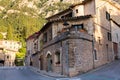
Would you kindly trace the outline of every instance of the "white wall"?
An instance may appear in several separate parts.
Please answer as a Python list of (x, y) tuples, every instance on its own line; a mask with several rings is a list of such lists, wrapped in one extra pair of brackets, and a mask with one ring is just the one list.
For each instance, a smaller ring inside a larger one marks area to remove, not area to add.
[[(84, 5), (79, 5), (73, 8), (73, 17), (79, 16), (83, 16), (84, 14)], [(78, 10), (78, 13), (76, 13), (76, 10)]]

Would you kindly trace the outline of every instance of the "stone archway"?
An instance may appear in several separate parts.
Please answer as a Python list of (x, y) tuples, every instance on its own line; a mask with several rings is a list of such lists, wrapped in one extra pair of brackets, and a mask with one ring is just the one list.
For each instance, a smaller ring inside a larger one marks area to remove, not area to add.
[(48, 73), (50, 71), (52, 71), (52, 63), (53, 65), (52, 56), (53, 55), (49, 54), (47, 56), (47, 69)]

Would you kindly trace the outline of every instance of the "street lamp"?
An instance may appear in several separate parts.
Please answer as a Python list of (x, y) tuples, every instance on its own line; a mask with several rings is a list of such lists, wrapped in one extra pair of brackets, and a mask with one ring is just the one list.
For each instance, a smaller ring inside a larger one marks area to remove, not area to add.
[(66, 21), (64, 21), (63, 25), (66, 26), (68, 26), (70, 24)]
[(63, 25), (64, 25), (66, 30), (69, 31), (69, 23), (66, 21), (64, 21)]

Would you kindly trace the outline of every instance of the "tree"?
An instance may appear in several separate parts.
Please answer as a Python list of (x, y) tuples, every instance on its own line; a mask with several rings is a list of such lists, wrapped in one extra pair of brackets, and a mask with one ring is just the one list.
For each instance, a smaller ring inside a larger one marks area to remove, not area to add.
[(3, 35), (0, 33), (0, 40), (5, 38), (3, 36)]
[(13, 28), (10, 26), (8, 26), (7, 33), (7, 39), (9, 40), (13, 40), (14, 39), (13, 36)]

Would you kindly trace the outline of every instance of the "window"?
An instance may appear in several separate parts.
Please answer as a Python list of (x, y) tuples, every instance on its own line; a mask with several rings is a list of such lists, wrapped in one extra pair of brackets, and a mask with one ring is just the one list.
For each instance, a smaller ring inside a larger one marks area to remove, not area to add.
[(47, 41), (47, 33), (44, 33), (43, 38), (43, 42), (46, 43)]
[(118, 41), (119, 40), (118, 33), (116, 33), (116, 37)]
[(56, 52), (55, 55), (55, 60), (56, 64), (60, 64), (60, 52)]
[(35, 42), (34, 45), (34, 50), (37, 50), (38, 48), (37, 42)]
[(109, 32), (107, 32), (108, 41), (111, 41), (112, 40), (111, 33)]
[(9, 56), (7, 56), (7, 59), (9, 59)]
[(76, 13), (78, 13), (78, 9), (76, 9)]
[(30, 62), (30, 66), (34, 65), (33, 64), (31, 60)]
[(63, 0), (60, 0), (61, 3)]
[(64, 16), (61, 16), (61, 18), (64, 18)]
[(74, 31), (80, 30), (84, 30), (84, 25), (82, 24), (78, 24), (76, 25), (72, 25), (72, 30), (76, 30)]
[(84, 29), (84, 28), (83, 24), (76, 24), (78, 25), (73, 25), (74, 28), (80, 29)]
[(106, 18), (109, 22), (110, 19), (110, 15), (106, 10)]
[(49, 32), (48, 36), (49, 34), (49, 41), (52, 40), (52, 28), (50, 28)]
[(40, 42), (40, 50), (43, 46), (43, 39), (41, 39)]
[(102, 37), (98, 37), (99, 45), (102, 45), (101, 38)]
[(97, 60), (97, 50), (95, 48), (94, 53), (94, 60)]

